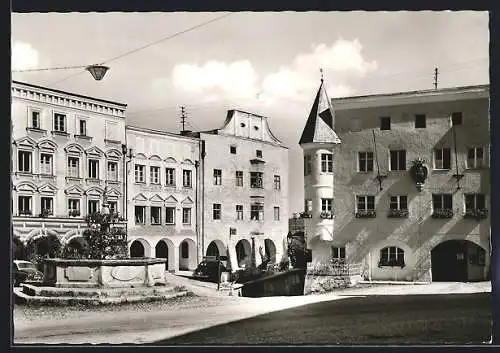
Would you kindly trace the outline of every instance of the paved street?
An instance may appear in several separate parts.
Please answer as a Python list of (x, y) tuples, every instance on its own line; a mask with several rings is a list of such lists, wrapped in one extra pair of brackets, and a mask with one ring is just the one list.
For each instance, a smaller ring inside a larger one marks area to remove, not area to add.
[(373, 296), (351, 298), (335, 301), (327, 301), (267, 314), (241, 321), (214, 327), (156, 343), (161, 344), (279, 344), (404, 344), (479, 344), (489, 340), (491, 323), (491, 294), (482, 294)]
[[(180, 285), (185, 285), (200, 296), (184, 299), (178, 302), (151, 303), (93, 308), (61, 307), (46, 307), (36, 308), (18, 306), (14, 308), (14, 343), (78, 344), (93, 343), (150, 343), (176, 337), (167, 344), (198, 343), (209, 343), (218, 344), (234, 342), (251, 343), (296, 343), (300, 342), (317, 343), (331, 342), (337, 337), (348, 343), (347, 338), (364, 334), (381, 336), (392, 332), (394, 339), (403, 334), (397, 327), (401, 325), (410, 340), (414, 334), (438, 338), (440, 333), (431, 330), (451, 330), (455, 332), (469, 332), (469, 338), (488, 336), (491, 307), (489, 299), (491, 288), (490, 282), (474, 283), (434, 283), (427, 285), (380, 285), (367, 288), (354, 288), (329, 294), (292, 297), (248, 298), (221, 296), (211, 285), (172, 276), (170, 282)], [(245, 327), (242, 332), (241, 323), (235, 323), (228, 326), (209, 328), (245, 319)], [(483, 293), (468, 298), (466, 293)], [(391, 337), (383, 337), (379, 340), (390, 342)], [(460, 298), (450, 293), (463, 293)], [(288, 310), (302, 306), (298, 311)], [(432, 308), (441, 309), (437, 313)], [(383, 326), (378, 324), (385, 319)], [(191, 335), (179, 337), (197, 331)]]

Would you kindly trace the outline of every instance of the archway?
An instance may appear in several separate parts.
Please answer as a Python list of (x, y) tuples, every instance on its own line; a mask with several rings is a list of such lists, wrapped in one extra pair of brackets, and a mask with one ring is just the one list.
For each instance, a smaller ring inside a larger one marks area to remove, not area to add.
[(166, 241), (162, 240), (161, 240), (156, 244), (155, 249), (155, 257), (158, 258), (163, 258), (168, 260), (165, 264), (165, 270), (168, 271), (170, 267), (169, 266), (170, 257), (168, 252), (173, 250), (169, 249), (169, 246)]
[(206, 252), (206, 256), (216, 256), (220, 255), (221, 256), (225, 256), (226, 254), (226, 248), (221, 240), (213, 240), (215, 241), (211, 241), (207, 248)]
[(130, 247), (130, 257), (134, 258), (138, 258), (145, 257), (145, 250), (144, 245), (138, 240), (134, 240), (136, 241), (133, 241)]
[(18, 235), (13, 235), (12, 242), (12, 248), (13, 258), (19, 260), (25, 260), (26, 258), (26, 248), (24, 244)]
[(89, 249), (87, 241), (81, 236), (73, 236), (65, 245), (63, 249), (63, 257), (68, 258), (83, 258), (87, 257)]
[(276, 247), (274, 243), (271, 239), (265, 239), (264, 243), (265, 245), (265, 252), (266, 258), (270, 259), (270, 262), (268, 263), (276, 263)]
[(484, 280), (484, 275), (485, 259), (486, 253), (484, 249), (475, 243), (465, 240), (448, 240), (434, 247), (431, 252), (432, 280), (436, 282), (459, 282), (479, 280)]
[(238, 266), (241, 267), (245, 267), (247, 268), (251, 266), (251, 245), (249, 241), (245, 239), (242, 239), (237, 242), (235, 247), (237, 259)]
[(179, 270), (194, 270), (196, 267), (196, 243), (192, 239), (186, 238), (180, 243), (179, 248)]

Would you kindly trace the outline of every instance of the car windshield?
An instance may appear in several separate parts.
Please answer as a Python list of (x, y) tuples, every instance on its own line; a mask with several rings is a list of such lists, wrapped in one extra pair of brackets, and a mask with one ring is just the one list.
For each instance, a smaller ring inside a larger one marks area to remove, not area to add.
[(18, 263), (17, 264), (18, 268), (20, 269), (24, 269), (28, 268), (32, 269), (36, 269), (36, 267), (33, 263), (25, 262), (20, 262)]

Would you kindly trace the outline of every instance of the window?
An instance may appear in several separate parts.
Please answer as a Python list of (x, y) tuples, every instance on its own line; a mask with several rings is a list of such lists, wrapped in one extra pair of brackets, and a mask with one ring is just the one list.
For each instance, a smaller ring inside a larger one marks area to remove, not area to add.
[(236, 205), (236, 219), (239, 220), (243, 220), (243, 205)]
[(357, 210), (360, 211), (371, 211), (375, 210), (375, 196), (357, 196)]
[(312, 170), (312, 156), (310, 155), (305, 155), (304, 158), (304, 176), (309, 175), (311, 174)]
[(151, 224), (153, 225), (157, 225), (161, 224), (161, 207), (153, 206), (152, 205), (150, 209), (151, 213)]
[(236, 186), (243, 186), (243, 171), (236, 171)]
[(465, 199), (465, 206), (466, 212), (472, 212), (478, 210), (485, 210), (486, 208), (486, 199), (484, 194), (466, 194), (464, 195)]
[(274, 207), (274, 219), (275, 221), (279, 221), (280, 219), (280, 208), (278, 207)]
[(88, 200), (88, 207), (87, 214), (91, 214), (95, 213), (99, 211), (99, 200)]
[(192, 177), (191, 179), (192, 171), (190, 170), (183, 170), (183, 186), (187, 188), (191, 188), (192, 186)]
[(80, 200), (78, 199), (68, 199), (68, 211), (71, 213), (80, 213)]
[(44, 212), (44, 211), (51, 215), (53, 214), (53, 198), (49, 197), (41, 197), (41, 211)]
[(321, 172), (325, 172), (329, 173), (333, 172), (333, 155), (329, 153), (330, 154), (321, 154)]
[(380, 120), (380, 130), (391, 130), (391, 118), (389, 117), (381, 117)]
[(390, 170), (392, 171), (396, 171), (400, 170), (401, 171), (406, 170), (406, 151), (404, 150), (391, 150), (390, 153)]
[(264, 205), (261, 203), (255, 203), (251, 205), (250, 216), (251, 220), (255, 220), (260, 221), (264, 219)]
[(40, 174), (51, 175), (53, 174), (53, 166), (52, 162), (54, 157), (50, 154), (41, 154), (40, 157)]
[(182, 221), (183, 224), (191, 224), (191, 208), (183, 208)]
[(321, 201), (321, 211), (324, 212), (332, 212), (333, 208), (333, 199), (331, 198), (322, 198)]
[(415, 115), (415, 128), (426, 128), (426, 115), (424, 114), (419, 114)]
[(160, 167), (155, 166), (151, 166), (150, 169), (150, 183), (153, 184), (160, 184)]
[(41, 129), (40, 112), (38, 111), (31, 111), (31, 127), (35, 129)]
[(452, 208), (452, 195), (450, 194), (434, 194), (432, 195), (433, 205), (433, 209), (436, 210), (443, 210), (441, 209), (451, 210)]
[(262, 158), (262, 150), (256, 150), (256, 157), (261, 158)]
[(117, 202), (115, 201), (109, 201), (108, 204), (109, 209), (111, 214), (113, 214), (117, 213)]
[(440, 149), (435, 149), (434, 152), (434, 165), (435, 169), (450, 169), (451, 165), (451, 152), (450, 148), (442, 148)]
[(462, 125), (462, 112), (453, 112), (452, 115), (451, 120), (452, 126)]
[(484, 151), (483, 147), (474, 147), (472, 148), (468, 148), (467, 163), (467, 168), (471, 169), (476, 168), (481, 168), (485, 165), (484, 160)]
[(214, 169), (213, 172), (214, 181), (214, 185), (221, 185), (222, 181), (222, 170), (218, 169)]
[(166, 207), (166, 224), (171, 224), (169, 225), (175, 224), (175, 207)]
[(281, 185), (280, 176), (278, 175), (274, 175), (274, 188), (275, 190), (279, 190), (281, 189)]
[(93, 179), (99, 179), (99, 161), (90, 159), (88, 162), (88, 178)]
[(221, 204), (213, 204), (213, 220), (220, 220), (221, 218)]
[(27, 151), (19, 151), (18, 154), (18, 170), (19, 172), (32, 173), (32, 162), (31, 164), (32, 157), (32, 153)]
[(145, 224), (145, 219), (146, 207), (144, 206), (135, 206), (135, 224)]
[(358, 155), (359, 167), (359, 171), (362, 172), (372, 172), (373, 170), (374, 163), (373, 156), (373, 152), (359, 152)]
[(83, 136), (87, 136), (87, 121), (82, 119), (80, 119), (79, 122), (79, 135)]
[(404, 251), (400, 248), (392, 246), (390, 247), (386, 247), (380, 250), (380, 259), (379, 266), (389, 266), (393, 267), (398, 266), (403, 267), (405, 266), (404, 259)]
[(107, 179), (111, 181), (117, 181), (118, 179), (118, 163), (116, 162), (109, 162), (108, 160), (107, 167)]
[(32, 197), (30, 196), (19, 196), (18, 199), (18, 211), (19, 215), (31, 215), (32, 213), (31, 203)]
[(185, 241), (181, 243), (181, 256), (184, 260), (185, 259), (189, 258), (189, 244)]
[(61, 132), (66, 132), (66, 116), (65, 114), (55, 113), (54, 116), (54, 131)]
[(236, 154), (236, 146), (230, 146), (230, 153), (232, 154)]
[(344, 262), (346, 257), (346, 251), (345, 247), (331, 247), (331, 251), (332, 259), (334, 262)]
[(405, 195), (402, 195), (398, 196), (390, 196), (390, 210), (406, 210), (408, 209), (407, 200), (407, 196)]
[(68, 157), (67, 164), (67, 168), (68, 176), (70, 177), (74, 177), (78, 178), (79, 176), (79, 158), (75, 157)]
[(138, 183), (145, 183), (145, 166), (143, 165), (135, 164), (135, 182)]
[(166, 185), (169, 186), (175, 186), (175, 169), (173, 168), (166, 168)]
[(261, 172), (250, 172), (250, 184), (251, 188), (263, 188), (263, 173)]

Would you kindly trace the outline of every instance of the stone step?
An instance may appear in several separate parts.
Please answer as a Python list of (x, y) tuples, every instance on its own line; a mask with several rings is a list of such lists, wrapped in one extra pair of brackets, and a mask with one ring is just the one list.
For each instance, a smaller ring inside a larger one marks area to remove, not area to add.
[(48, 287), (37, 286), (26, 284), (22, 284), (22, 292), (28, 296), (35, 297), (68, 297), (91, 298), (119, 298), (124, 296), (128, 297), (132, 296), (159, 295), (171, 294), (176, 292), (178, 288), (171, 286), (139, 287), (140, 288), (70, 288)]
[(160, 301), (190, 295), (189, 291), (183, 291), (172, 293), (140, 295), (136, 295), (124, 297), (99, 297), (93, 298), (89, 297), (67, 296), (54, 297), (34, 296), (26, 295), (19, 287), (14, 289), (15, 302), (21, 304), (57, 305), (63, 306), (68, 305), (82, 304), (87, 305), (96, 305), (117, 304), (141, 302)]

